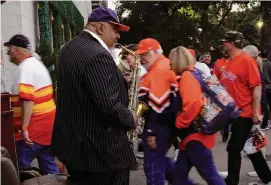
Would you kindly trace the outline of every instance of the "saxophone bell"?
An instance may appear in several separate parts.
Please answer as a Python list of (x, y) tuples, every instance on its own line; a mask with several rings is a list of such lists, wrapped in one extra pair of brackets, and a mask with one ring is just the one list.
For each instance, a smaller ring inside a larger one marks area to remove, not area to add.
[(143, 117), (144, 113), (146, 113), (150, 110), (149, 106), (144, 103), (145, 102), (139, 101), (138, 102), (136, 110), (136, 115), (139, 117)]

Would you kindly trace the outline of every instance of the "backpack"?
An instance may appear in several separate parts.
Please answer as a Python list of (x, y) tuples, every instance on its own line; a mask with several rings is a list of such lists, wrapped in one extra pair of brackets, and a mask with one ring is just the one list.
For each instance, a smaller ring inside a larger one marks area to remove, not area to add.
[(201, 110), (197, 121), (196, 121), (201, 132), (205, 134), (213, 134), (223, 129), (234, 119), (238, 118), (240, 113), (237, 107), (236, 103), (233, 99), (219, 82), (215, 74), (207, 78), (200, 70), (196, 69), (194, 70), (189, 70), (192, 74), (197, 80), (201, 87), (203, 94), (204, 104)]

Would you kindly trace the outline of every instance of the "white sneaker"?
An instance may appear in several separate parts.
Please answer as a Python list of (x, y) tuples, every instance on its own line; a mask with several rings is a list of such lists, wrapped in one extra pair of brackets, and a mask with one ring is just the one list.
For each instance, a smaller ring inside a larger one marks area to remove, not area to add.
[(248, 176), (253, 177), (258, 177), (257, 173), (256, 172), (256, 171), (252, 172), (248, 172)]
[[(247, 185), (266, 185), (260, 181), (256, 182), (251, 182)], [(268, 185), (269, 185), (269, 184), (268, 183)]]
[(136, 158), (141, 159), (145, 158), (144, 157), (144, 155), (139, 153), (137, 153), (136, 156)]
[(266, 131), (270, 129), (268, 126), (264, 128), (261, 128), (262, 131)]
[(222, 172), (218, 172), (220, 176), (222, 179), (226, 179), (227, 175), (228, 177), (228, 172), (226, 171)]
[(176, 162), (178, 157), (179, 151), (179, 149), (177, 149), (175, 150), (175, 154), (174, 161)]

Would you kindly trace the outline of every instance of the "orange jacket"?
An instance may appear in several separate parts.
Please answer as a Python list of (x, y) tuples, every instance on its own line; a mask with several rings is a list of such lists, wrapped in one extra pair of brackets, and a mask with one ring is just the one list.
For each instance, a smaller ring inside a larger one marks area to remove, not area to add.
[(176, 117), (176, 113), (173, 117), (174, 110), (177, 114), (177, 110), (179, 107), (175, 106), (173, 107), (172, 103), (174, 98), (178, 90), (178, 85), (177, 78), (175, 74), (171, 69), (169, 59), (161, 55), (154, 63), (149, 70), (148, 73), (143, 76), (140, 83), (139, 92), (139, 100), (144, 102), (150, 106), (151, 110), (149, 114), (146, 126), (148, 131), (150, 135), (155, 135), (159, 128), (159, 125), (174, 126), (175, 119)]

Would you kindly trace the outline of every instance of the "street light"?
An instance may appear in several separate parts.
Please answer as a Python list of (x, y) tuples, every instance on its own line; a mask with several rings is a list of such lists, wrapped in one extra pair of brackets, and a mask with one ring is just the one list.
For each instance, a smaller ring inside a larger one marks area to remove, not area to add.
[(261, 19), (260, 21), (257, 22), (257, 27), (260, 29), (263, 27), (264, 23)]
[(260, 43), (259, 44), (261, 49), (262, 47), (263, 37), (262, 39), (263, 35), (263, 31), (262, 27), (264, 26), (264, 23), (261, 18), (257, 23), (257, 26), (259, 30), (259, 41)]

